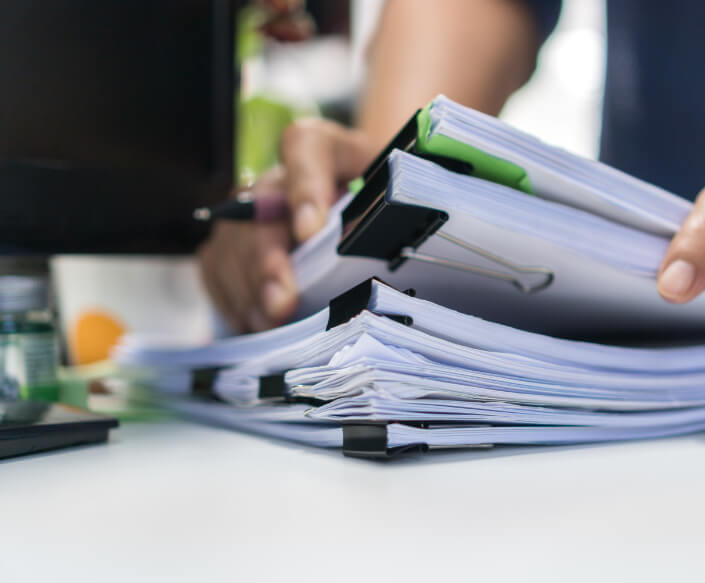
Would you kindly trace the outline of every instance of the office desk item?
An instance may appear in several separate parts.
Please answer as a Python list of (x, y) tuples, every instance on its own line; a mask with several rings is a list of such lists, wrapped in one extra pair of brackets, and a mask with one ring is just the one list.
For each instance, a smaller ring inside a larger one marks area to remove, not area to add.
[[(343, 196), (330, 212), (328, 222), (321, 231), (293, 252), (292, 261), (300, 297), (297, 318), (305, 317), (324, 307), (331, 298), (373, 275), (401, 289), (415, 288), (420, 297), (469, 313), (514, 326), (559, 336), (594, 337), (647, 334), (662, 339), (702, 336), (705, 329), (705, 297), (685, 305), (670, 305), (657, 294), (656, 275), (671, 238), (693, 205), (661, 189), (595, 161), (584, 159), (546, 144), (499, 121), (439, 96), (413, 117), (364, 172), (355, 191)], [(198, 215), (206, 219), (212, 213), (247, 220), (255, 218), (255, 202), (233, 200), (213, 209), (198, 209)], [(274, 197), (262, 205), (270, 216), (281, 216), (285, 210)]]
[[(362, 189), (346, 194), (332, 209), (324, 229), (293, 252), (292, 260), (301, 296), (299, 321), (268, 332), (243, 336), (191, 350), (167, 350), (127, 341), (115, 355), (124, 363), (150, 366), (152, 384), (166, 394), (166, 403), (180, 412), (206, 421), (321, 447), (341, 448), (345, 454), (360, 457), (387, 457), (413, 449), (489, 446), (495, 444), (569, 444), (662, 437), (705, 430), (705, 344), (679, 348), (631, 348), (565, 339), (618, 333), (684, 337), (705, 331), (705, 296), (685, 306), (668, 305), (657, 293), (656, 276), (670, 238), (691, 207), (687, 201), (600, 164), (577, 158), (510, 129), (502, 123), (439, 97), (414, 117), (364, 174)], [(418, 299), (397, 290), (415, 289)]]
[(104, 442), (108, 439), (109, 430), (118, 426), (118, 420), (67, 405), (34, 401), (19, 400), (15, 401), (0, 401), (0, 458), (4, 458), (70, 446)]
[(286, 218), (289, 214), (288, 202), (285, 193), (275, 194), (263, 197), (254, 198), (251, 192), (244, 191), (237, 196), (212, 207), (202, 207), (194, 210), (193, 216), (196, 221), (230, 220), (235, 221), (251, 221), (266, 222)]
[(189, 253), (207, 233), (206, 227), (190, 219), (194, 206), (214, 204), (226, 198), (233, 183), (233, 102), (237, 68), (233, 55), (235, 14), (241, 0), (58, 0), (38, 3), (21, 0), (4, 0), (0, 5), (0, 38), (4, 39), (0, 60), (0, 192), (0, 243), (3, 249), (39, 253)]
[(212, 341), (213, 314), (194, 258), (181, 256), (87, 255), (58, 255), (51, 258), (50, 267), (59, 315), (70, 362), (76, 366), (102, 361), (108, 358), (111, 349), (123, 334), (135, 333), (164, 338), (182, 338), (191, 343)]
[[(299, 316), (307, 315), (325, 306), (330, 299), (369, 276), (377, 276), (400, 289), (415, 288), (419, 296), (458, 310), (522, 328), (555, 335), (579, 337), (607, 335), (620, 332), (647, 333), (662, 337), (701, 334), (705, 328), (705, 297), (686, 305), (671, 305), (658, 296), (656, 275), (670, 238), (619, 223), (591, 213), (498, 184), (448, 170), (435, 163), (395, 149), (356, 196), (348, 195), (333, 208), (324, 229), (293, 252), (292, 259), (300, 293)], [(688, 202), (667, 198), (677, 209)]]
[(53, 314), (49, 307), (48, 282), (43, 278), (23, 276), (0, 276), (0, 375), (0, 399), (20, 395), (24, 398), (48, 401), (57, 401), (59, 397), (59, 385), (57, 375), (59, 349)]
[(153, 367), (152, 384), (166, 394), (166, 404), (181, 412), (206, 421), (322, 447), (342, 447), (344, 453), (361, 457), (386, 457), (406, 450), (508, 444), (561, 444), (661, 437), (705, 430), (705, 345), (676, 348), (625, 348), (553, 338), (512, 328), (463, 314), (395, 290), (377, 280), (368, 280), (330, 302), (330, 306), (309, 318), (272, 331), (238, 337), (196, 350), (164, 350), (126, 343), (116, 355), (124, 363)]
[(495, 118), (463, 106), (440, 94), (426, 107), (415, 114), (364, 173), (362, 183), (366, 185), (393, 149), (400, 149), (431, 159), (451, 169), (573, 207), (585, 210), (599, 216), (656, 234), (671, 235), (677, 230), (691, 207), (690, 203), (660, 188), (628, 175), (597, 161), (586, 159), (550, 145)]

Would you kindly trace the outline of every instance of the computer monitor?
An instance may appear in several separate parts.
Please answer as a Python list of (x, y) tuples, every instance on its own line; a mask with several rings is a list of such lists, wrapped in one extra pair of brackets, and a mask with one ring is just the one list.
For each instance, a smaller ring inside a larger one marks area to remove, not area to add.
[(194, 207), (220, 202), (231, 188), (233, 172), (234, 17), (238, 1), (229, 0), (0, 0), (0, 253), (108, 252), (175, 253), (191, 251), (206, 232), (190, 218)]

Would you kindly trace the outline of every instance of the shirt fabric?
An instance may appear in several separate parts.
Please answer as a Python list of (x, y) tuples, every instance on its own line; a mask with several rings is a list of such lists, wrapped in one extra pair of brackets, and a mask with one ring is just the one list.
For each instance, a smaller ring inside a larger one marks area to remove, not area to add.
[[(681, 0), (677, 2), (664, 2), (660, 0), (607, 0), (607, 62), (600, 151), (600, 159), (610, 165), (692, 200), (705, 183), (705, 0)], [(561, 4), (560, 0), (526, 0), (534, 11), (542, 41), (551, 32), (557, 21)]]

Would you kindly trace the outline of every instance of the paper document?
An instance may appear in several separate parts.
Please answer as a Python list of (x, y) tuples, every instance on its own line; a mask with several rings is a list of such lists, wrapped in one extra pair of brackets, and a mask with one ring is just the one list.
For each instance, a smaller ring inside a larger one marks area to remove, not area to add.
[(681, 343), (705, 333), (705, 295), (686, 305), (668, 304), (657, 293), (656, 278), (666, 249), (693, 205), (670, 193), (594, 161), (574, 156), (441, 96), (414, 115), (362, 176), (363, 189), (346, 195), (331, 209), (325, 228), (294, 251), (291, 257), (300, 296), (297, 321), (273, 330), (187, 348), (164, 347), (126, 336), (114, 354), (118, 361), (139, 371), (169, 407), (198, 420), (314, 446), (340, 448), (348, 455), (383, 458), (407, 450), (511, 444), (565, 444), (663, 437), (705, 430), (705, 344), (644, 348), (571, 340), (622, 335), (659, 341), (673, 337)]
[(619, 330), (632, 333), (692, 334), (705, 329), (705, 297), (686, 305), (673, 305), (659, 297), (655, 278), (670, 239), (620, 224), (572, 207), (542, 199), (511, 188), (449, 171), (417, 156), (397, 151), (389, 155), (390, 183), (383, 196), (389, 204), (432, 208), (446, 213), (449, 219), (416, 249), (408, 249), (409, 258), (393, 270), (386, 260), (340, 255), (337, 247), (343, 232), (341, 210), (350, 198), (332, 211), (325, 229), (293, 253), (292, 259), (301, 296), (299, 316), (309, 315), (327, 304), (329, 300), (364, 279), (374, 275), (402, 290), (413, 286), (419, 296), (461, 311), (526, 329), (563, 336), (599, 336)]
[[(147, 365), (153, 357), (153, 386), (162, 387), (168, 406), (196, 418), (225, 426), (323, 447), (340, 447), (349, 442), (344, 434), (360, 427), (384, 428), (387, 450), (414, 444), (433, 447), (511, 443), (577, 443), (667, 436), (705, 429), (705, 345), (674, 348), (631, 348), (594, 344), (543, 336), (466, 315), (398, 291), (378, 281), (371, 281), (359, 315), (330, 327), (333, 305), (310, 318), (277, 330), (235, 338), (220, 344), (190, 352), (179, 351), (168, 361), (164, 352), (124, 347), (125, 362)], [(208, 392), (211, 403), (192, 398), (194, 367), (198, 356), (211, 364), (219, 358), (221, 367), (212, 376)], [(281, 377), (282, 391), (280, 395), (263, 394), (263, 378)]]

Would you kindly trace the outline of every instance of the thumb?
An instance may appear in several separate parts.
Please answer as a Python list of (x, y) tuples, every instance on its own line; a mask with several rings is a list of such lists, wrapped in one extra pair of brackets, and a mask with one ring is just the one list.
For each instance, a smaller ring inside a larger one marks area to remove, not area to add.
[(705, 289), (705, 188), (697, 198), (693, 209), (681, 228), (671, 242), (661, 266), (658, 277), (658, 290), (664, 299), (674, 303), (684, 303), (692, 300)]
[(324, 226), (329, 208), (338, 197), (338, 185), (358, 176), (374, 156), (374, 151), (364, 134), (356, 130), (351, 130), (329, 121), (317, 119), (300, 120), (289, 126), (282, 137), (281, 156), (286, 172), (287, 193), (292, 214), (294, 234), (299, 242), (306, 240)]

